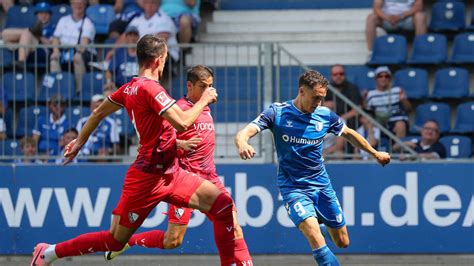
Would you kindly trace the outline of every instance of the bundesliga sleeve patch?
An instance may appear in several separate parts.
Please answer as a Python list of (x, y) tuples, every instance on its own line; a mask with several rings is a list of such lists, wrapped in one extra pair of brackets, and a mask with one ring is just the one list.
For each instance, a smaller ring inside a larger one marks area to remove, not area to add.
[(172, 102), (172, 99), (167, 96), (166, 92), (160, 92), (156, 97), (155, 95), (155, 100), (163, 107), (165, 107)]

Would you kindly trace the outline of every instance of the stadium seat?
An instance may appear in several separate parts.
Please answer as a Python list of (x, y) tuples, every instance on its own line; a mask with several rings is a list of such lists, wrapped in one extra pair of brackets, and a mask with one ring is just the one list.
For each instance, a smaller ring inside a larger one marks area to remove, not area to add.
[(465, 29), (465, 7), (464, 3), (459, 2), (455, 1), (444, 1), (442, 2), (437, 2), (433, 4), (431, 15), (431, 19), (429, 29), (433, 31), (459, 31)]
[(1, 64), (4, 68), (7, 67), (11, 66), (12, 62), (13, 62), (13, 58), (14, 56), (12, 51), (6, 48), (1, 48), (0, 51), (0, 66)]
[(5, 89), (8, 96), (9, 101), (14, 101), (18, 102), (31, 101), (34, 99), (36, 83), (35, 84), (35, 79), (33, 74), (29, 72), (19, 72), (15, 73), (11, 72), (7, 72), (4, 76), (3, 81), (3, 85)]
[(388, 34), (384, 36), (377, 37), (374, 43), (372, 56), (368, 64), (373, 65), (382, 65), (401, 64), (405, 63), (407, 54), (407, 42), (405, 37), (401, 35), (393, 34)]
[(131, 120), (130, 119), (126, 110), (125, 109), (121, 109), (116, 112), (110, 115), (109, 117), (111, 118), (116, 122), (120, 136), (123, 136), (128, 135), (128, 138), (135, 136), (135, 130)]
[(452, 56), (450, 62), (453, 63), (474, 63), (474, 34), (472, 33), (461, 33), (457, 35), (456, 35), (454, 39)]
[(31, 27), (36, 20), (36, 16), (34, 14), (34, 7), (26, 6), (14, 5), (8, 10), (6, 19), (5, 28), (27, 28)]
[(27, 62), (27, 67), (32, 69), (37, 68), (45, 68), (48, 62), (48, 57), (49, 59), (50, 52), (48, 49), (42, 48), (37, 48), (36, 50), (28, 55)]
[(64, 72), (59, 73), (49, 73), (44, 76), (41, 85), (41, 90), (39, 96), (39, 100), (43, 102), (47, 101), (52, 95), (58, 94), (62, 95), (65, 100), (69, 100), (73, 98), (76, 93), (75, 82), (73, 73)]
[(420, 141), (421, 137), (419, 136), (407, 136), (400, 139), (403, 142), (411, 142), (418, 143)]
[(435, 79), (432, 97), (440, 99), (441, 98), (458, 98), (467, 97), (469, 94), (469, 75), (467, 70), (463, 68), (454, 68), (450, 67), (437, 70), (435, 74)]
[(419, 130), (427, 120), (434, 120), (438, 123), (441, 134), (449, 131), (451, 127), (450, 116), (450, 108), (448, 104), (444, 103), (437, 103), (431, 102), (433, 103), (427, 103), (421, 104), (416, 108), (415, 117), (415, 123), (414, 127), (413, 132), (419, 132)]
[(99, 72), (88, 72), (83, 75), (82, 80), (82, 89), (79, 93), (74, 99), (78, 101), (80, 101), (89, 102), (94, 94), (101, 94), (103, 93), (103, 89), (105, 82), (105, 77), (103, 73)]
[(224, 101), (222, 105), (211, 106), (212, 114), (214, 117), (214, 121), (217, 123), (240, 122), (247, 122), (252, 120), (256, 118), (259, 113), (258, 110), (261, 105), (255, 98), (254, 100), (244, 101)]
[(37, 125), (38, 118), (42, 115), (46, 114), (48, 111), (47, 107), (38, 105), (39, 106), (31, 106), (20, 109), (19, 115), (17, 119), (18, 121), (16, 128), (16, 138), (20, 138), (26, 135), (31, 135), (33, 130)]
[(394, 76), (394, 85), (402, 87), (405, 91), (409, 99), (422, 99), (427, 97), (429, 89), (428, 80), (428, 73), (426, 70), (418, 68), (408, 68), (397, 71)]
[(86, 11), (87, 16), (91, 19), (94, 24), (96, 31), (97, 34), (107, 34), (109, 29), (109, 25), (115, 18), (115, 13), (112, 5), (100, 4), (96, 5), (93, 5), (88, 7)]
[(0, 118), (3, 118), (5, 122), (6, 127), (6, 131), (7, 137), (12, 138), (13, 138), (14, 134), (13, 134), (15, 123), (14, 124), (13, 110), (10, 108), (8, 108), (3, 116), (1, 115), (0, 114)]
[(437, 64), (445, 62), (447, 59), (448, 46), (447, 45), (447, 38), (441, 34), (436, 34), (431, 33), (427, 34), (416, 36), (413, 42), (413, 52), (411, 57), (408, 61), (409, 64)]
[(71, 9), (70, 5), (65, 4), (61, 4), (59, 5), (53, 5), (52, 8), (52, 17), (51, 19), (53, 23), (57, 23), (61, 17), (67, 15), (71, 14)]
[(9, 139), (5, 140), (0, 140), (0, 156), (10, 156), (21, 155), (21, 152), (19, 142), (15, 140)]
[(363, 67), (358, 73), (355, 78), (354, 82), (358, 87), (361, 92), (362, 92), (375, 89), (376, 86), (374, 69), (366, 67)]
[(76, 126), (78, 122), (81, 118), (86, 117), (90, 115), (90, 108), (87, 106), (74, 106), (70, 107), (67, 107), (65, 110), (65, 114), (68, 119), (73, 127), (77, 127)]
[(474, 101), (470, 101), (472, 102), (463, 103), (457, 106), (455, 120), (455, 125), (453, 131), (453, 132), (460, 133), (470, 133), (474, 132)]
[(470, 158), (472, 154), (472, 143), (470, 138), (465, 136), (444, 136), (446, 137), (442, 137), (439, 141), (443, 144), (444, 148), (445, 146), (447, 158), (456, 159), (466, 158)]

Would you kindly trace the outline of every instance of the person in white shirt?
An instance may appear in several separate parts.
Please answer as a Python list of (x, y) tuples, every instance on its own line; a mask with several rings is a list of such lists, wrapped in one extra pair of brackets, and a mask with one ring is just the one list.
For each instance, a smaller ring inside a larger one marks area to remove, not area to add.
[(52, 45), (80, 45), (73, 49), (65, 49), (61, 51), (58, 47), (54, 48), (50, 58), (51, 62), (50, 67), (51, 72), (61, 72), (61, 65), (66, 65), (73, 62), (76, 82), (76, 90), (81, 90), (81, 82), (83, 73), (86, 71), (86, 62), (91, 60), (96, 51), (92, 48), (85, 48), (88, 44), (92, 43), (95, 37), (95, 27), (91, 20), (85, 16), (85, 12), (87, 5), (87, 0), (71, 0), (70, 2), (72, 13), (69, 15), (61, 17), (54, 31)]

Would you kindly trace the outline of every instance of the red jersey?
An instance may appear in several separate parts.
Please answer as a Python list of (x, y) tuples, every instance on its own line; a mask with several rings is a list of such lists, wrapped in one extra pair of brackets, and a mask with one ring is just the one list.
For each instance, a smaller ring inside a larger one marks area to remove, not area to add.
[[(178, 133), (177, 138), (181, 140), (187, 140), (193, 137), (198, 137), (203, 139), (197, 146), (196, 149), (192, 152), (185, 151), (180, 148), (178, 155), (180, 165), (185, 169), (192, 172), (197, 172), (209, 174), (210, 173), (215, 173), (216, 170), (214, 161), (215, 139), (215, 131), (213, 119), (210, 112), (210, 108), (206, 107), (200, 115), (195, 121), (192, 127), (185, 131)], [(177, 101), (178, 106), (183, 110), (187, 110), (193, 107), (194, 104), (187, 98), (182, 98)]]
[(176, 101), (170, 97), (162, 86), (156, 81), (142, 77), (135, 77), (130, 82), (125, 84), (107, 98), (112, 102), (125, 108), (135, 128), (139, 141), (138, 155), (132, 166), (141, 171), (148, 173), (166, 174), (173, 173), (177, 170), (178, 164), (177, 159), (176, 136), (175, 130), (171, 124), (160, 115), (170, 108)]

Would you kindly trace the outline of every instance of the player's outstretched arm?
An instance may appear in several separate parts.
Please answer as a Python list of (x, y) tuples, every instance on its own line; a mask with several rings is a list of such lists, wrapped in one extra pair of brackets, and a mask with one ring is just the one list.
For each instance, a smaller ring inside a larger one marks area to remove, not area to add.
[(194, 122), (197, 118), (201, 114), (205, 107), (217, 101), (217, 94), (215, 88), (209, 87), (203, 93), (199, 101), (194, 104), (193, 107), (185, 111), (184, 111), (178, 106), (176, 104), (172, 106), (161, 115), (179, 132), (187, 130)]
[(365, 151), (370, 154), (383, 166), (389, 163), (390, 161), (390, 156), (388, 153), (384, 152), (380, 152), (376, 150), (369, 144), (367, 140), (355, 131), (352, 129), (346, 126), (344, 126), (341, 136), (351, 143), (354, 146)]
[(238, 132), (235, 137), (235, 144), (239, 153), (240, 157), (244, 160), (253, 158), (254, 157), (256, 153), (253, 147), (248, 143), (249, 139), (259, 133), (258, 129), (254, 125), (250, 124), (243, 129)]
[(92, 132), (96, 129), (100, 122), (106, 117), (112, 113), (115, 112), (122, 107), (111, 102), (110, 100), (106, 99), (101, 105), (92, 111), (92, 113), (83, 127), (79, 133), (78, 138), (73, 140), (66, 146), (64, 156), (66, 159), (64, 162), (64, 166), (70, 162), (75, 158), (82, 147), (87, 141)]

